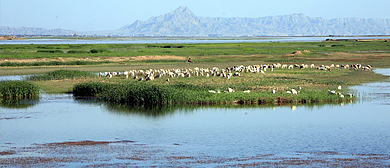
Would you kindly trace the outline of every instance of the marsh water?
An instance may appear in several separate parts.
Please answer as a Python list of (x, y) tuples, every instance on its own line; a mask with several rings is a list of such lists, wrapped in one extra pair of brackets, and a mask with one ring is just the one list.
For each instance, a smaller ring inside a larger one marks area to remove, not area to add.
[[(390, 80), (360, 85), (348, 88), (360, 97), (355, 101), (332, 104), (322, 104), (275, 106), (185, 106), (156, 108), (117, 106), (91, 100), (76, 99), (70, 94), (42, 94), (39, 99), (23, 101), (20, 106), (4, 104), (0, 107), (0, 151), (5, 151), (17, 148), (57, 142), (78, 141), (129, 141), (142, 145), (172, 149), (176, 152), (187, 153), (194, 155), (200, 155), (229, 157), (250, 156), (262, 154), (270, 154), (287, 155), (298, 152), (325, 152), (329, 151), (350, 154), (390, 154)], [(390, 69), (376, 69), (376, 73), (390, 76)], [(19, 155), (38, 155), (38, 153), (19, 153)]]

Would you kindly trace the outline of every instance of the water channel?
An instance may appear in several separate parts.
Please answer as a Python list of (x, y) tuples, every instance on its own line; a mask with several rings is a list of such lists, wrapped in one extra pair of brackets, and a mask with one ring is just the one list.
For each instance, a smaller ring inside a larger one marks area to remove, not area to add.
[[(29, 147), (44, 144), (60, 142), (87, 141), (131, 142), (133, 148), (141, 146), (146, 147), (151, 151), (157, 152), (163, 150), (187, 156), (195, 156), (232, 158), (272, 154), (280, 156), (298, 156), (296, 152), (328, 152), (351, 155), (362, 154), (390, 154), (390, 79), (383, 81), (350, 87), (359, 97), (357, 101), (334, 104), (327, 104), (275, 106), (186, 106), (151, 109), (110, 105), (102, 102), (94, 102), (90, 100), (76, 99), (70, 94), (42, 94), (38, 100), (25, 100), (22, 106), (9, 106), (1, 105), (0, 110), (0, 151), (17, 151), (24, 147)], [(36, 156), (46, 152), (35, 150), (17, 152), (13, 155), (0, 156), (0, 158), (22, 156)], [(154, 161), (138, 160), (132, 160), (132, 164), (140, 166), (147, 166), (156, 165)], [(376, 69), (374, 72), (390, 76), (390, 69)], [(160, 165), (171, 165), (170, 161), (160, 161)], [(126, 161), (111, 159), (108, 163), (124, 162)], [(76, 151), (89, 151), (90, 148), (77, 148)], [(83, 163), (72, 163), (73, 166), (83, 166)], [(111, 151), (110, 157), (118, 159), (118, 154), (114, 157)], [(220, 164), (212, 163), (208, 166), (217, 166)], [(390, 163), (385, 161), (385, 166)]]

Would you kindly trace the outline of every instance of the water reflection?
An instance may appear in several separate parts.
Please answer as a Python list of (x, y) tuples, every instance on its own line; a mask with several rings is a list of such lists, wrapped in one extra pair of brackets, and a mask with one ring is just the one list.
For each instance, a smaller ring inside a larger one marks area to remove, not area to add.
[[(338, 107), (350, 104), (357, 103), (353, 100), (347, 100), (349, 101), (339, 102), (318, 103), (306, 104), (290, 104), (278, 105), (272, 104), (250, 105), (234, 105), (230, 104), (220, 105), (180, 105), (158, 106), (135, 106), (120, 104), (115, 104), (105, 103), (97, 101), (93, 101), (94, 103), (103, 104), (106, 109), (110, 112), (122, 115), (136, 115), (150, 117), (163, 117), (169, 115), (173, 115), (176, 113), (191, 113), (197, 110), (208, 110), (212, 111), (215, 109), (224, 109), (228, 110), (239, 109), (268, 109), (272, 108), (274, 112), (278, 107), (290, 107), (291, 111), (295, 111), (298, 108), (304, 108), (309, 111), (320, 110), (318, 109), (327, 108)], [(85, 103), (92, 103), (85, 100), (76, 99), (77, 101), (81, 101)]]
[(39, 103), (39, 98), (35, 98), (31, 99), (0, 99), (0, 106), (1, 108), (16, 109), (26, 109), (30, 107), (32, 107)]

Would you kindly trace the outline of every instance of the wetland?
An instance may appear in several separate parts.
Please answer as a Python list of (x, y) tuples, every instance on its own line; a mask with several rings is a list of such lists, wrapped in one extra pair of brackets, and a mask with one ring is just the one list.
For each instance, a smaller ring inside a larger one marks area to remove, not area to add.
[[(38, 98), (15, 101), (2, 101), (0, 112), (1, 137), (0, 142), (0, 164), (5, 167), (46, 166), (90, 167), (99, 166), (157, 166), (188, 167), (301, 166), (318, 167), (353, 166), (384, 167), (390, 165), (390, 150), (389, 146), (390, 114), (389, 110), (390, 94), (388, 42), (341, 42), (317, 42), (269, 44), (200, 44), (203, 48), (194, 43), (192, 52), (179, 51), (184, 48), (152, 47), (153, 53), (147, 53), (149, 57), (169, 51), (171, 55), (183, 57), (182, 61), (174, 60), (133, 61), (131, 57), (144, 57), (145, 54), (127, 55), (134, 46), (130, 45), (125, 49), (110, 49), (108, 56), (103, 52), (95, 58), (102, 59), (110, 58), (115, 56), (127, 59), (94, 65), (23, 65), (1, 66), (1, 75), (23, 75), (45, 74), (61, 69), (83, 71), (95, 73), (107, 71), (113, 72), (134, 69), (192, 69), (198, 67), (210, 68), (215, 67), (224, 68), (236, 65), (261, 65), (278, 63), (293, 65), (313, 63), (317, 66), (335, 64), (351, 64), (373, 65), (374, 71), (368, 71), (334, 68), (331, 72), (308, 68), (304, 69), (289, 69), (275, 68), (273, 72), (266, 70), (266, 76), (255, 73), (242, 73), (243, 77), (232, 78), (228, 80), (221, 77), (210, 77), (172, 78), (168, 84), (164, 78), (151, 81), (140, 81), (145, 84), (162, 85), (188, 85), (188, 91), (194, 86), (208, 86), (207, 90), (225, 90), (232, 86), (237, 92), (247, 90), (257, 99), (263, 92), (272, 97), (271, 90), (276, 88), (278, 97), (295, 97), (284, 92), (300, 86), (309, 91), (328, 94), (328, 89), (336, 89), (338, 85), (342, 85), (342, 92), (355, 94), (356, 98), (326, 102), (304, 103), (295, 102), (284, 104), (245, 104), (217, 103), (213, 105), (188, 104), (184, 103), (161, 106), (119, 104), (97, 99), (75, 97), (72, 93), (75, 85), (90, 82), (118, 84), (125, 83), (136, 85), (138, 81), (121, 76), (54, 79), (39, 81), (28, 81), (42, 88)], [(37, 46), (3, 46), (14, 49), (3, 51), (2, 62), (16, 62), (36, 59), (39, 63), (49, 59), (69, 58), (64, 49), (69, 45), (59, 46), (63, 53), (42, 53), (46, 56), (31, 52), (37, 50)], [(68, 59), (87, 59), (90, 53), (82, 53)], [(307, 53), (285, 56), (295, 51), (311, 50)], [(17, 59), (13, 58), (11, 50), (22, 55)], [(197, 63), (184, 63), (189, 56)], [(90, 50), (98, 46), (88, 45), (82, 50)], [(19, 79), (15, 76), (3, 77), (3, 79)], [(321, 47), (321, 45), (329, 46), (338, 45), (333, 47)], [(206, 92), (205, 95), (217, 95)], [(231, 93), (220, 93), (225, 96)], [(366, 51), (358, 53), (350, 51)]]

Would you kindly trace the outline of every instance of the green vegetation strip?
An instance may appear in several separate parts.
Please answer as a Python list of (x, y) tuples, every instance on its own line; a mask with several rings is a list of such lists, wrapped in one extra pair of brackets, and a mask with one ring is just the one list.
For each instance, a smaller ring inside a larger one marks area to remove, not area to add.
[(38, 86), (27, 81), (0, 81), (0, 98), (23, 98), (29, 98), (38, 97), (39, 95), (39, 88)]
[(189, 56), (212, 56), (219, 55), (223, 56), (230, 55), (245, 55), (272, 54), (277, 54), (281, 55), (288, 54), (295, 51), (306, 50), (317, 53), (336, 52), (367, 51), (389, 51), (390, 43), (382, 42), (361, 42), (339, 41), (337, 42), (299, 42), (277, 43), (220, 43), (198, 44), (113, 44), (54, 44), (8, 45), (10, 44), (0, 45), (0, 52), (3, 59), (13, 59), (20, 58), (24, 59), (33, 58), (83, 57), (101, 57), (124, 56), (164, 55)]
[(112, 63), (111, 61), (98, 61), (100, 62), (92, 61), (71, 61), (67, 62), (57, 61), (50, 61), (46, 62), (6, 62), (0, 63), (0, 66), (9, 67), (26, 66), (51, 66), (56, 65), (54, 66), (65, 65), (97, 65), (101, 64)]
[(41, 75), (36, 75), (28, 77), (27, 76), (27, 80), (39, 81), (44, 80), (53, 80), (70, 79), (83, 78), (97, 76), (87, 72), (83, 71), (71, 70), (54, 70), (56, 71), (49, 72), (45, 74)]
[(325, 91), (306, 91), (302, 90), (298, 95), (294, 95), (283, 92), (279, 92), (275, 94), (265, 91), (245, 93), (241, 91), (230, 93), (210, 93), (209, 90), (213, 89), (218, 90), (217, 86), (205, 85), (199, 85), (179, 83), (167, 85), (138, 83), (113, 83), (91, 82), (76, 84), (73, 89), (74, 96), (93, 96), (106, 101), (123, 104), (140, 105), (160, 105), (183, 104), (229, 104), (233, 103), (244, 104), (283, 103), (304, 103), (325, 102), (342, 101), (343, 99), (336, 95), (332, 95)]

